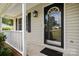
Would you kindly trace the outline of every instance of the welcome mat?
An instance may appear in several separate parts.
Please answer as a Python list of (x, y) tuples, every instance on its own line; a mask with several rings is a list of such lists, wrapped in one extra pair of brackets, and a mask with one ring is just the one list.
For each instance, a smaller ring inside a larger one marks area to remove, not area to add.
[(45, 48), (41, 51), (40, 52), (42, 53), (49, 56), (62, 56), (64, 54), (61, 52), (57, 51), (47, 48)]

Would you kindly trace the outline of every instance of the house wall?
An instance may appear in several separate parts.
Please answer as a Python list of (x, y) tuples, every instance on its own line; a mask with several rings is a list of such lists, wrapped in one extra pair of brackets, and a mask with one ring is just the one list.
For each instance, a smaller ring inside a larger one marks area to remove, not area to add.
[[(28, 45), (27, 44), (28, 48), (28, 54), (31, 55), (41, 55), (36, 53), (39, 52), (44, 48), (47, 47), (52, 49), (56, 49), (55, 50), (63, 52), (63, 49), (61, 48), (56, 47), (52, 46), (51, 46), (44, 44), (44, 7), (45, 7), (50, 4), (45, 3), (47, 4), (43, 3), (45, 4), (40, 4), (30, 9), (25, 13), (27, 13), (31, 12), (31, 32), (29, 34), (26, 30), (26, 41)], [(35, 10), (39, 11), (38, 12), (38, 17), (33, 17), (33, 13), (32, 12)], [(26, 7), (27, 7), (27, 6), (26, 5)], [(35, 52), (34, 53), (34, 51), (35, 51)]]
[[(31, 12), (31, 33), (28, 33), (26, 30), (26, 35), (27, 33), (26, 37), (28, 45), (27, 44), (28, 48), (28, 54), (31, 55), (35, 55), (35, 53), (38, 51), (35, 49), (39, 49), (39, 51), (43, 49), (45, 47), (49, 47), (49, 48), (57, 50), (63, 52), (64, 57), (66, 54), (66, 56), (70, 56), (75, 55), (75, 56), (79, 55), (79, 43), (78, 45), (79, 41), (79, 4), (75, 3), (77, 4), (73, 3), (74, 4), (70, 3), (66, 3), (65, 5), (64, 3), (64, 49), (59, 48), (52, 46), (53, 47), (44, 44), (44, 7), (50, 4), (40, 4), (34, 7), (27, 11), (28, 12), (26, 13)], [(35, 16), (34, 18), (32, 12), (35, 10), (39, 11), (38, 12), (38, 17), (35, 18)], [(36, 52), (34, 52), (35, 50)]]
[(67, 56), (72, 55), (77, 55), (75, 56), (79, 55), (79, 43), (78, 45), (79, 41), (79, 4), (75, 3), (77, 4), (73, 3), (68, 3), (66, 4), (65, 5), (65, 22), (64, 20), (65, 24), (64, 26), (65, 28), (65, 39), (64, 43), (65, 41), (64, 51), (64, 55), (69, 55)]

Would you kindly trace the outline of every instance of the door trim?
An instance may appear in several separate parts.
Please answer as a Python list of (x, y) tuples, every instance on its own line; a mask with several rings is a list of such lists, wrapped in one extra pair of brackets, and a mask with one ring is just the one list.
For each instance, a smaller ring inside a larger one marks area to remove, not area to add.
[[(61, 27), (62, 25), (61, 30), (61, 46), (55, 45), (54, 44), (52, 45), (47, 43), (46, 40), (48, 39), (45, 39), (45, 27), (44, 30), (44, 43), (49, 45), (59, 47), (64, 48), (64, 3), (56, 3), (49, 5), (45, 7), (44, 7), (44, 28), (45, 26), (45, 19), (46, 11), (47, 11), (52, 7), (56, 5), (57, 5), (61, 4), (62, 6), (62, 11), (61, 18), (62, 16), (61, 21), (62, 19), (61, 23)], [(45, 10), (46, 9), (47, 7), (47, 10)]]

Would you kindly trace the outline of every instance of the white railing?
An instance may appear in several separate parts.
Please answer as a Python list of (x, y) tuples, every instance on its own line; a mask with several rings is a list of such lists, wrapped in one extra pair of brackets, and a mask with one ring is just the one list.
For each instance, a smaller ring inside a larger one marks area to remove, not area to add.
[(22, 48), (22, 31), (3, 31), (1, 32), (5, 32), (4, 33), (6, 36), (7, 37), (6, 42), (10, 45), (21, 53), (22, 53), (23, 49)]

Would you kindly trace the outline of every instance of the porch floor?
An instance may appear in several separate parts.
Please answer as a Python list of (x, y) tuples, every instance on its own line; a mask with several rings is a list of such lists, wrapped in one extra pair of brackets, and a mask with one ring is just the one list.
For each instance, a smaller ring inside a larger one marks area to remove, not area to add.
[[(41, 53), (42, 50), (46, 48), (46, 47), (42, 45), (38, 45), (34, 43), (31, 43), (29, 44), (28, 45), (27, 55), (30, 56), (49, 56), (43, 53)], [(58, 56), (62, 56), (59, 54), (63, 54), (59, 52), (54, 50), (52, 53), (53, 53), (53, 56), (57, 56), (60, 55)], [(45, 53), (49, 52), (49, 54), (51, 53), (48, 51)], [(54, 53), (55, 51), (55, 55)], [(50, 55), (50, 56), (51, 56), (52, 55)], [(58, 55), (57, 55), (57, 54), (58, 54)]]
[(28, 56), (47, 56), (39, 51), (41, 51), (41, 50), (45, 48), (46, 47), (44, 47), (40, 45), (33, 44), (29, 44), (28, 47), (28, 52), (27, 50)]

